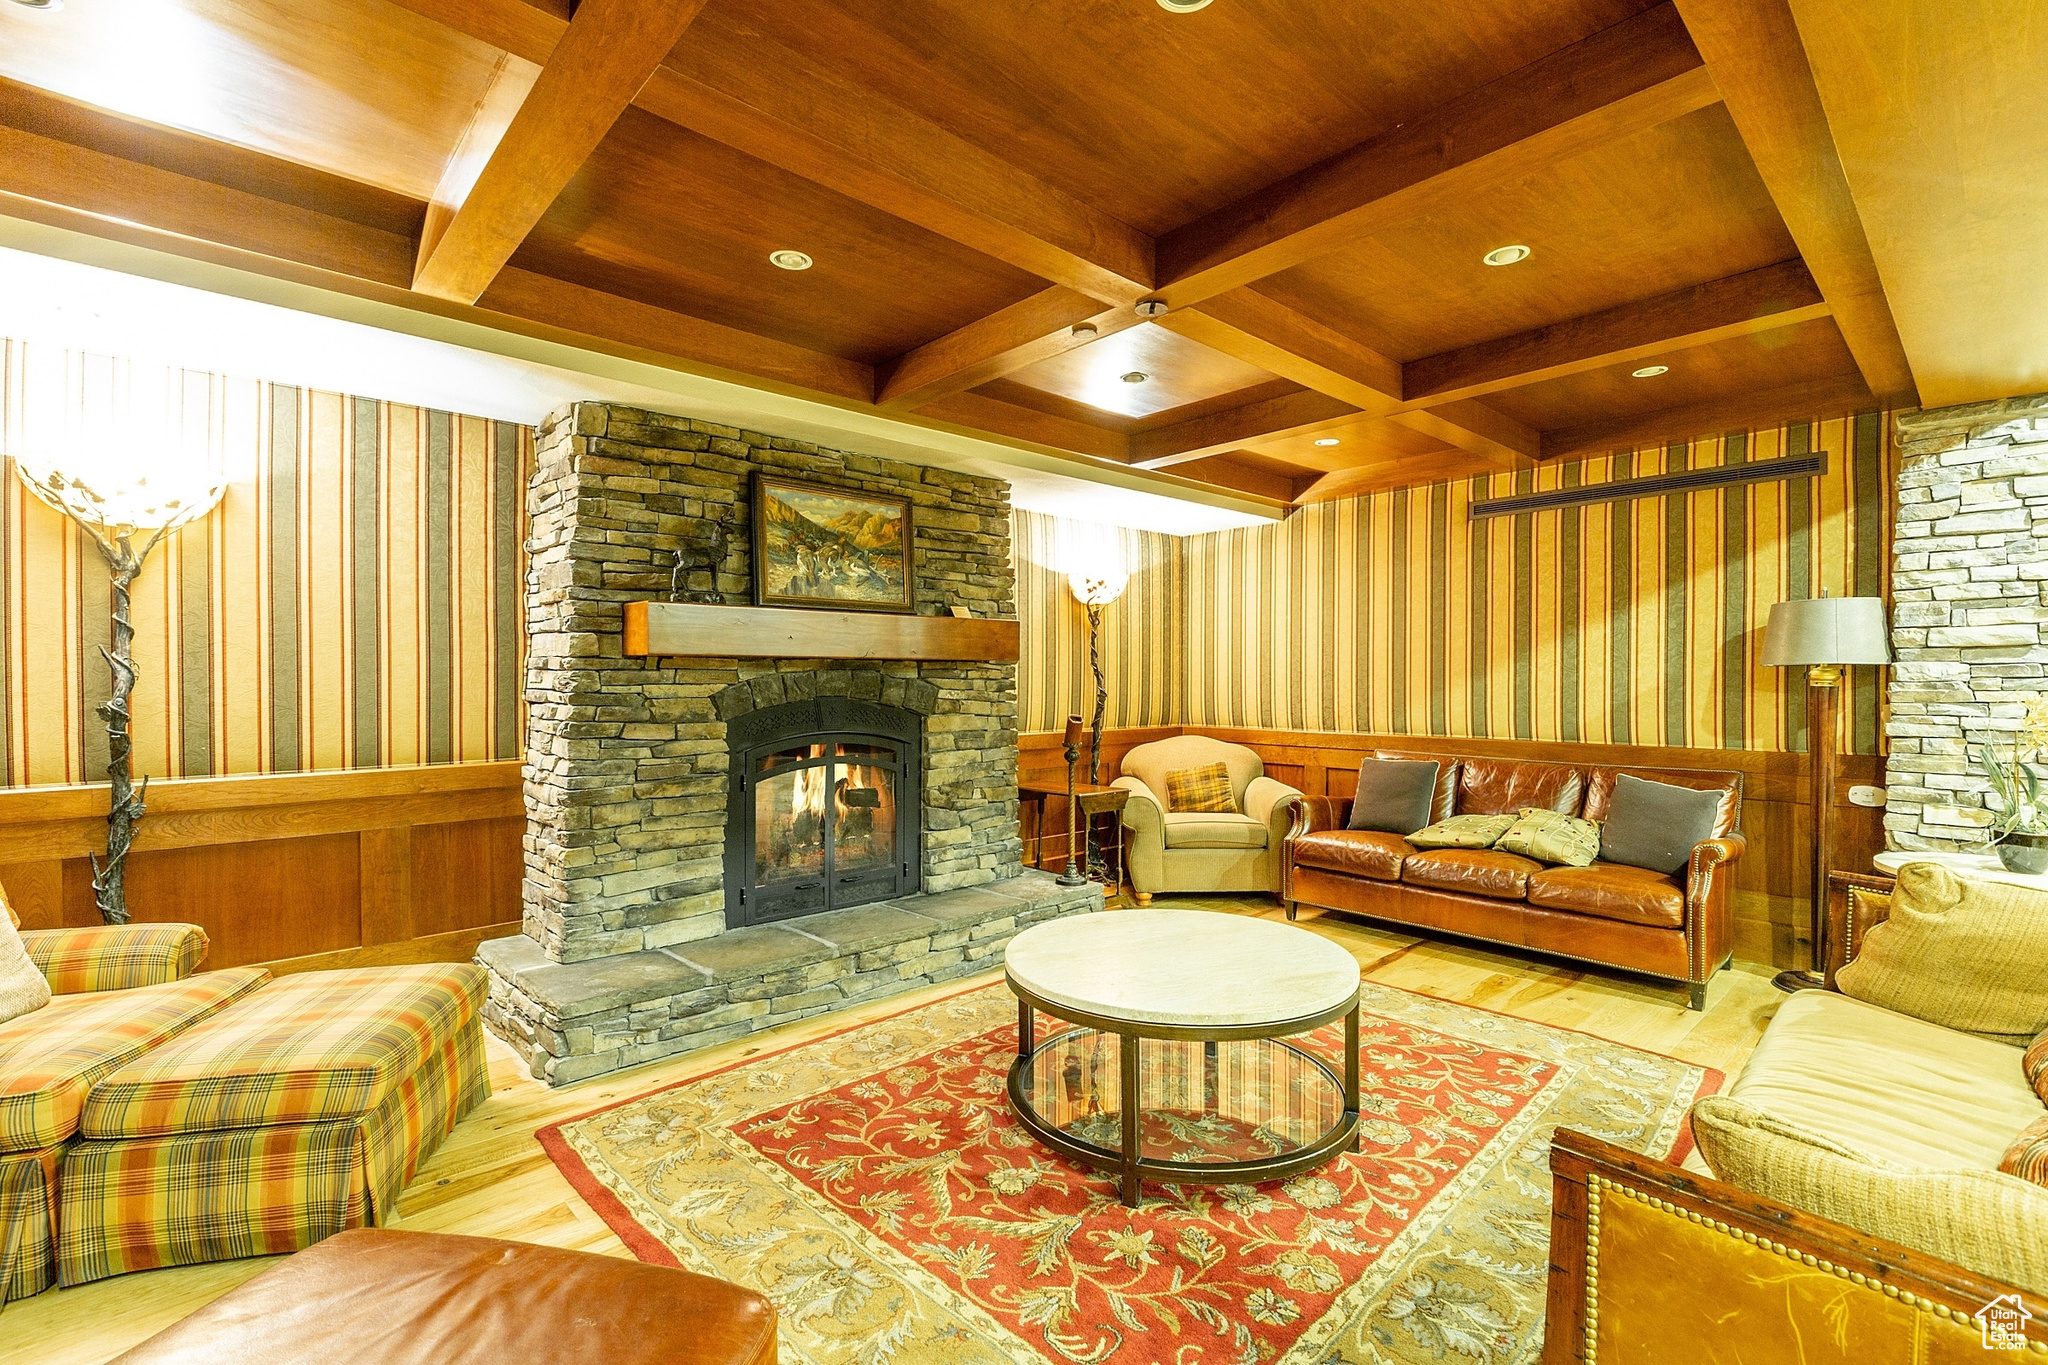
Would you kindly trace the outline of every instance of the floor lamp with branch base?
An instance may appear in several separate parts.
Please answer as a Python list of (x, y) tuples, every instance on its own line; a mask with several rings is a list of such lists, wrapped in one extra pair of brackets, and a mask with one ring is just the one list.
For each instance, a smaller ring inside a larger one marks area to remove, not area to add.
[(1774, 984), (1788, 992), (1825, 985), (1827, 898), (1832, 847), (1840, 694), (1844, 666), (1889, 664), (1888, 633), (1883, 599), (1870, 597), (1830, 598), (1823, 594), (1822, 598), (1775, 603), (1768, 620), (1761, 660), (1762, 665), (1807, 669), (1811, 867), (1810, 872), (1810, 923), (1811, 967), (1780, 972)]
[(146, 776), (139, 790), (133, 780), (130, 700), (138, 675), (132, 656), (134, 630), (130, 615), (131, 588), (153, 549), (171, 530), (203, 515), (219, 502), (226, 485), (198, 470), (142, 467), (131, 455), (81, 455), (70, 460), (17, 459), (16, 466), (26, 487), (42, 502), (70, 518), (102, 554), (110, 573), (110, 642), (100, 648), (112, 681), (108, 699), (96, 709), (107, 727), (110, 800), (106, 857), (91, 856), (95, 901), (104, 922), (115, 925), (130, 922), (125, 890), (125, 866), (137, 825), (145, 813)]

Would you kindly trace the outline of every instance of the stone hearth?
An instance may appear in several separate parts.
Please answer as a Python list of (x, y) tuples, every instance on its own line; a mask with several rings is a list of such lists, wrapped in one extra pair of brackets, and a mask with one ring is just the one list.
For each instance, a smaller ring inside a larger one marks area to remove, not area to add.
[[(756, 469), (908, 498), (915, 508), (912, 574), (918, 612), (1015, 619), (1007, 486), (999, 481), (835, 451), (706, 422), (587, 402), (555, 411), (537, 430), (527, 602), (526, 866), (522, 935), (482, 945), (477, 957), (493, 977), (486, 1022), (523, 1052), (537, 1077), (563, 1084), (997, 964), (1003, 944), (1028, 922), (1102, 906), (1099, 888), (1058, 888), (1047, 875), (1023, 872), (1016, 818), (1016, 684), (1014, 663), (638, 657), (622, 653), (622, 604), (668, 597), (679, 551), (694, 599), (738, 606), (751, 601), (750, 476)], [(723, 875), (728, 797), (727, 723), (759, 709), (828, 696), (876, 702), (923, 717), (918, 894), (777, 923), (728, 930)]]

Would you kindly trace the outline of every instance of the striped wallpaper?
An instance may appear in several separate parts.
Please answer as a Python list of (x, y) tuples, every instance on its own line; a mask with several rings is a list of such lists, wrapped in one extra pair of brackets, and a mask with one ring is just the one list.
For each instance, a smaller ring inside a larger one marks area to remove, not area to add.
[[(1112, 724), (1177, 723), (1342, 732), (1401, 733), (1717, 748), (1804, 749), (1805, 688), (1756, 663), (1770, 604), (1817, 593), (1876, 595), (1886, 591), (1893, 454), (1888, 413), (1868, 415), (1722, 436), (1513, 474), (1409, 488), (1311, 506), (1276, 524), (1187, 538), (1164, 547), (1143, 541), (1131, 591), (1150, 578), (1149, 598), (1181, 603), (1179, 620), (1153, 639), (1119, 638), (1119, 664), (1169, 653), (1181, 661), (1177, 712), (1146, 711), (1112, 694)], [(1830, 455), (1825, 477), (1475, 521), (1466, 514), (1473, 499), (1814, 451)], [(1049, 729), (1074, 690), (1069, 641), (1026, 626), (1023, 729)], [(1844, 719), (1844, 749), (1879, 751), (1879, 696), (1874, 669), (1857, 669)], [(1057, 626), (1060, 617), (1020, 585), (1025, 620)]]
[[(166, 538), (145, 567), (133, 594), (139, 679), (133, 700), (136, 771), (156, 776), (305, 771), (515, 757), (520, 753), (521, 605), (525, 486), (532, 430), (519, 425), (10, 341), (0, 343), (0, 454), (49, 448), (96, 427), (162, 432), (165, 447), (220, 462), (232, 482), (214, 513)], [(92, 712), (109, 690), (98, 647), (108, 640), (108, 578), (103, 559), (70, 523), (26, 492), (7, 458), (0, 495), (0, 777), (9, 785), (102, 780), (107, 753), (103, 724)]]
[(1069, 589), (1065, 568), (1081, 546), (1093, 553), (1114, 542), (1131, 577), (1124, 594), (1103, 609), (1102, 654), (1109, 692), (1104, 725), (1114, 727), (1178, 724), (1183, 676), (1180, 642), (1184, 614), (1179, 569), (1182, 540), (1174, 536), (1088, 524), (1018, 509), (1013, 514), (1012, 539), (1023, 656), (1019, 666), (1020, 731), (1059, 730), (1070, 713), (1092, 717), (1095, 690), (1089, 665), (1086, 614)]

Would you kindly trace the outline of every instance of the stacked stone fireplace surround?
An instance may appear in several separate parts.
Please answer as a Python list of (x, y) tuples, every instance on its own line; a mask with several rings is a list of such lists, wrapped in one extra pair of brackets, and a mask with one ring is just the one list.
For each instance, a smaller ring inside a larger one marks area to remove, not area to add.
[(1972, 758), (1986, 744), (2008, 757), (2028, 699), (2048, 695), (2048, 394), (1908, 413), (1897, 418), (1901, 460), (1894, 540), (1893, 664), (1889, 687), (1886, 831), (1890, 846), (1905, 849), (1977, 849), (1996, 815), (1989, 788)]
[[(668, 598), (679, 550), (690, 565), (683, 585), (698, 600), (751, 603), (750, 483), (755, 470), (910, 499), (914, 509), (913, 580), (918, 613), (1015, 619), (1007, 484), (636, 409), (584, 402), (555, 411), (538, 428), (529, 513), (525, 882), (522, 935), (483, 944), (477, 958), (492, 976), (487, 1024), (525, 1055), (535, 1076), (562, 1085), (875, 998), (989, 969), (1021, 927), (1062, 914), (1101, 908), (1099, 888), (1059, 888), (1049, 875), (1023, 869), (1017, 821), (1015, 663), (639, 657), (622, 653), (624, 603)], [(751, 711), (814, 698), (839, 696), (903, 708), (923, 718), (919, 894), (770, 924), (728, 929), (722, 876), (728, 793), (727, 723)]]

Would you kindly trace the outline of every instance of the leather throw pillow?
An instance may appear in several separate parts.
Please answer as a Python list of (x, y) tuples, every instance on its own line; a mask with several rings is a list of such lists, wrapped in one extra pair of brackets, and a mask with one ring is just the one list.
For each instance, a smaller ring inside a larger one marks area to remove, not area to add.
[(1493, 847), (1515, 822), (1515, 816), (1502, 815), (1459, 815), (1434, 823), (1407, 836), (1409, 844), (1419, 849), (1456, 848), (1481, 849)]
[(0, 1024), (39, 1009), (52, 999), (48, 981), (27, 954), (11, 919), (0, 916)]
[(1600, 853), (1602, 836), (1600, 823), (1553, 811), (1529, 808), (1522, 811), (1494, 847), (1548, 864), (1580, 867), (1589, 866)]
[(2028, 1047), (2048, 1025), (2048, 893), (2006, 883), (1963, 879), (1939, 864), (1921, 861), (1900, 867), (1888, 919), (1868, 930), (1859, 956), (1836, 974), (1841, 993), (1896, 1012), (2020, 1047)]
[(1167, 794), (1169, 811), (1179, 813), (1234, 813), (1238, 810), (1227, 765), (1218, 761), (1192, 768), (1172, 770), (1167, 773)]
[(1407, 836), (1429, 825), (1434, 789), (1442, 765), (1435, 761), (1367, 758), (1361, 762), (1357, 789), (1347, 827), (1353, 830), (1370, 830)]
[(1606, 821), (1602, 824), (1598, 856), (1603, 861), (1642, 868), (1670, 875), (1685, 870), (1695, 845), (1712, 837), (1721, 797), (1717, 791), (1688, 788), (1620, 774), (1616, 778)]

